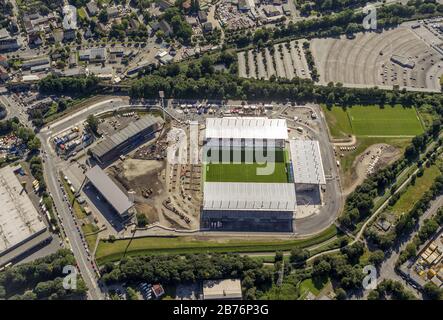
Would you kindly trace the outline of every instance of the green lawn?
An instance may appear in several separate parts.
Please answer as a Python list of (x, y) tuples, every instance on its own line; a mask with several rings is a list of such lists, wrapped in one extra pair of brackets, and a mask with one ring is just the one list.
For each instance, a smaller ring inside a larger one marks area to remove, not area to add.
[[(288, 183), (288, 176), (286, 170), (286, 163), (270, 163), (262, 165), (256, 164), (209, 164), (205, 165), (205, 182), (249, 182), (272, 183)], [(261, 172), (258, 170), (264, 170)]]
[(420, 134), (424, 132), (419, 116), (414, 108), (405, 108), (399, 105), (393, 106), (386, 106), (383, 108), (375, 106), (354, 106), (344, 109), (340, 107), (324, 108), (324, 109), (332, 137), (343, 138), (350, 134), (353, 134), (359, 137), (369, 137), (373, 136), (394, 137), (402, 136), (411, 137)]
[[(274, 252), (278, 250), (289, 250), (295, 247), (306, 248), (326, 241), (337, 235), (337, 230), (334, 225), (319, 234), (310, 238), (293, 240), (279, 241), (275, 240), (271, 241), (245, 240), (229, 240), (222, 242), (207, 240), (195, 240), (192, 236), (170, 237), (151, 237), (135, 238), (128, 247), (127, 255), (164, 254), (178, 254), (197, 253), (220, 252), (224, 253), (267, 252)], [(95, 257), (100, 265), (109, 261), (115, 261), (120, 259), (128, 245), (129, 240), (124, 239), (112, 242), (100, 240)]]
[[(87, 224), (86, 224), (81, 227), (89, 248), (91, 251), (94, 249), (98, 235), (99, 234), (93, 232), (95, 232), (99, 230), (99, 229), (95, 224), (89, 223)], [(94, 233), (94, 234), (90, 234), (93, 233)]]
[(432, 185), (437, 177), (441, 174), (440, 170), (437, 165), (433, 165), (428, 168), (426, 168), (422, 176), (417, 178), (414, 185), (409, 185), (399, 199), (390, 210), (397, 215), (402, 215), (400, 214), (406, 213), (411, 210), (414, 205)]
[(316, 297), (325, 286), (328, 282), (329, 278), (325, 277), (324, 279), (314, 279), (310, 278), (303, 280), (300, 284), (300, 290), (301, 296), (307, 295), (307, 292), (311, 291)]
[(352, 134), (352, 128), (348, 116), (347, 112), (343, 108), (339, 107), (332, 107), (331, 109), (327, 109), (324, 105), (323, 110), (326, 118), (331, 135), (335, 138), (345, 138)]

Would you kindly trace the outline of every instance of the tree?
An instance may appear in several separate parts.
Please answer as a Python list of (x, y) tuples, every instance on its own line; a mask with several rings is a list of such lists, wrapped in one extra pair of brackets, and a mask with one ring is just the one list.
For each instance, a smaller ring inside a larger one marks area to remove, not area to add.
[(443, 298), (443, 291), (436, 286), (435, 284), (431, 282), (427, 282), (424, 286), (423, 289), (425, 294), (429, 299), (434, 300), (439, 300)]
[(137, 219), (137, 226), (141, 228), (145, 227), (148, 223), (148, 220), (146, 216), (142, 213), (137, 213), (136, 217)]
[(368, 295), (367, 299), (370, 300), (378, 300), (380, 299), (380, 295), (378, 291), (376, 290), (371, 290), (369, 294)]
[(293, 248), (291, 251), (290, 255), (290, 259), (289, 257), (291, 263), (298, 264), (304, 263), (309, 256), (309, 251), (299, 248)]
[(385, 257), (385, 255), (383, 251), (381, 250), (377, 250), (372, 252), (371, 252), (368, 260), (370, 263), (376, 266), (379, 266), (383, 261)]
[(40, 149), (41, 145), (41, 143), (38, 137), (36, 136), (35, 136), (30, 140), (28, 141), (27, 145), (28, 149), (32, 152), (34, 152)]
[(325, 260), (322, 260), (318, 263), (314, 264), (312, 274), (315, 277), (321, 277), (327, 275), (331, 270), (331, 266), (329, 262)]
[(346, 300), (347, 296), (346, 291), (344, 289), (340, 288), (337, 288), (335, 292), (337, 300)]
[(127, 293), (127, 299), (130, 300), (139, 300), (139, 298), (136, 292), (133, 288), (129, 287), (126, 289)]
[(97, 134), (98, 126), (98, 118), (92, 114), (88, 116), (86, 121), (88, 126), (90, 129), (94, 134)]
[(103, 9), (104, 10), (101, 10), (98, 16), (99, 21), (102, 23), (107, 23), (109, 19), (109, 17), (107, 11)]
[(275, 256), (275, 262), (278, 262), (283, 260), (283, 253), (280, 251), (276, 251)]

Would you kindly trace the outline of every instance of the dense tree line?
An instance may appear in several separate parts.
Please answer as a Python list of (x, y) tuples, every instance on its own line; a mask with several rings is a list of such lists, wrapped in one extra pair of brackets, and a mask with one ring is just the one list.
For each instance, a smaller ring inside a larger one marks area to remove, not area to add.
[(73, 290), (67, 290), (63, 288), (62, 282), (66, 274), (63, 274), (63, 267), (70, 265), (76, 266), (75, 259), (71, 251), (64, 249), (55, 253), (28, 263), (11, 267), (0, 273), (0, 299), (12, 299), (16, 300), (31, 299), (54, 299), (86, 298), (86, 286), (81, 278), (77, 278), (77, 289)]
[[(298, 6), (302, 15), (309, 15), (311, 11), (314, 11), (323, 13), (338, 12), (346, 9), (366, 6), (367, 4), (376, 1), (358, 0), (317, 0), (315, 1), (303, 0), (297, 2)], [(425, 14), (426, 13), (433, 13), (437, 11), (443, 12), (443, 7), (434, 0), (412, 0), (407, 3), (408, 6), (412, 6), (416, 8), (417, 12)]]
[(158, 255), (154, 256), (150, 255), (126, 258), (118, 265), (111, 263), (105, 264), (102, 268), (102, 279), (105, 283), (110, 284), (120, 282), (136, 283), (140, 281), (145, 281), (151, 283), (173, 284), (184, 283), (192, 283), (204, 280), (214, 279), (237, 278), (242, 279), (245, 297), (248, 299), (254, 299), (261, 290), (272, 284), (272, 273), (268, 268), (263, 268), (262, 263), (245, 256), (230, 254), (191, 254), (182, 256), (176, 255)]
[(403, 285), (400, 282), (389, 279), (385, 279), (380, 283), (379, 283), (376, 289), (371, 291), (368, 296), (368, 300), (385, 300), (389, 299), (394, 300), (415, 300), (416, 298), (413, 293), (405, 289)]
[(329, 255), (323, 256), (318, 258), (313, 261), (312, 272), (312, 277), (315, 278), (330, 277), (341, 288), (347, 291), (354, 290), (360, 290), (362, 287), (362, 282), (364, 275), (362, 267), (359, 261), (364, 252), (365, 248), (364, 243), (357, 242), (351, 246), (343, 247), (339, 254)]
[[(312, 80), (295, 78), (291, 80), (274, 78), (270, 81), (240, 78), (236, 75), (231, 73), (214, 71), (213, 65), (219, 60), (206, 56), (200, 59), (193, 61), (186, 66), (169, 66), (160, 68), (145, 76), (133, 82), (130, 89), (130, 95), (134, 98), (158, 98), (158, 91), (164, 91), (167, 98), (191, 98), (200, 97), (224, 99), (272, 100), (277, 101), (288, 100), (300, 103), (309, 102), (325, 103), (329, 105), (336, 104), (343, 106), (349, 106), (357, 104), (368, 104), (391, 105), (400, 104), (406, 107), (410, 106), (433, 105), (436, 113), (443, 115), (443, 95), (394, 90), (390, 91), (373, 88), (345, 88), (339, 83), (335, 84), (330, 83), (326, 86), (317, 86)], [(231, 62), (230, 68), (236, 64)]]
[(10, 134), (14, 134), (24, 142), (31, 153), (38, 151), (41, 145), (40, 141), (35, 134), (33, 130), (25, 127), (19, 122), (18, 118), (15, 117), (7, 120), (0, 121), (0, 136)]
[[(241, 47), (254, 43), (260, 42), (272, 41), (288, 37), (302, 38), (325, 37), (337, 36), (344, 33), (365, 31), (362, 23), (365, 16), (363, 12), (354, 11), (350, 9), (346, 9), (336, 14), (325, 15), (319, 18), (309, 19), (294, 22), (290, 21), (286, 26), (283, 25), (273, 29), (265, 28), (256, 30), (254, 35), (251, 31), (243, 31), (227, 35), (227, 41)], [(393, 4), (380, 7), (377, 8), (377, 27), (381, 29), (393, 27), (406, 20), (422, 18), (429, 16), (441, 14), (443, 11), (443, 5), (426, 4), (417, 6), (416, 4), (422, 1), (410, 1), (407, 5), (399, 4)]]
[(61, 95), (66, 94), (78, 96), (81, 95), (86, 95), (94, 92), (97, 90), (99, 81), (95, 76), (69, 77), (60, 77), (53, 75), (51, 75), (46, 77), (39, 81), (38, 86), (40, 92), (44, 94), (57, 94)]
[(169, 23), (173, 30), (173, 37), (179, 41), (183, 43), (189, 43), (191, 39), (192, 35), (192, 28), (186, 21), (183, 15), (180, 11), (178, 7), (171, 7), (166, 9), (164, 14), (162, 18), (166, 20)]

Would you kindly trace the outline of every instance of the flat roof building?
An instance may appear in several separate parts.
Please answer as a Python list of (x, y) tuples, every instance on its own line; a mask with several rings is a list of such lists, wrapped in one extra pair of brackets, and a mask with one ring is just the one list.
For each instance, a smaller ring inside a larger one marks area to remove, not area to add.
[(319, 143), (318, 141), (310, 140), (290, 140), (290, 151), (291, 155), (294, 180), (295, 184), (326, 184), (326, 181), (323, 166)]
[(8, 166), (0, 169), (0, 265), (5, 264), (48, 239), (51, 238), (46, 226), (36, 208), (32, 203), (27, 193), (14, 173), (14, 169)]
[(293, 211), (297, 208), (296, 199), (295, 186), (291, 183), (238, 183), (216, 182), (204, 182), (204, 195), (203, 210), (241, 210), (264, 211)]
[(247, 139), (288, 139), (288, 134), (286, 120), (282, 119), (271, 119), (260, 117), (226, 117), (222, 118), (206, 118), (206, 138)]
[(242, 294), (241, 283), (240, 279), (225, 279), (223, 280), (208, 280), (203, 282), (203, 300), (242, 300)]
[(123, 217), (128, 215), (130, 210), (134, 205), (132, 201), (130, 201), (128, 197), (112, 180), (99, 166), (95, 166), (86, 172), (86, 176), (88, 180), (100, 193), (119, 215)]
[(233, 231), (289, 232), (293, 231), (293, 214), (297, 207), (296, 198), (295, 185), (291, 183), (239, 183), (217, 182), (205, 182), (203, 188), (204, 195), (201, 222), (202, 227), (214, 230)]
[(118, 158), (119, 156), (128, 152), (142, 143), (143, 143), (149, 139), (154, 137), (155, 132), (159, 130), (163, 121), (160, 117), (146, 116), (136, 121), (129, 124), (128, 126), (106, 138), (91, 149), (92, 154), (96, 160), (102, 163)]

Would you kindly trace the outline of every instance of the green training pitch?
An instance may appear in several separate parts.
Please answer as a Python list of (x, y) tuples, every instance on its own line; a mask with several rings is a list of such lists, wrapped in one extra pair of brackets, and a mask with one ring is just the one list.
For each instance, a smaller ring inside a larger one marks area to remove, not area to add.
[(257, 174), (257, 170), (260, 168), (266, 168), (267, 164), (259, 164), (255, 163), (251, 164), (208, 164), (204, 166), (205, 174), (205, 182), (245, 182), (268, 183), (288, 183), (288, 178), (286, 170), (286, 164), (282, 162), (275, 162), (273, 163), (269, 163), (268, 169), (270, 169), (270, 174)]
[(378, 106), (353, 106), (346, 109), (346, 111), (339, 107), (334, 107), (330, 110), (325, 110), (330, 127), (332, 135), (339, 136), (338, 132), (365, 137), (375, 137), (379, 136), (386, 137), (402, 137), (400, 136), (408, 137), (418, 135), (424, 132), (421, 122), (415, 108), (405, 108), (399, 105), (393, 106), (386, 106), (382, 108)]

